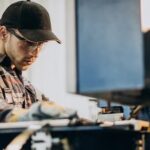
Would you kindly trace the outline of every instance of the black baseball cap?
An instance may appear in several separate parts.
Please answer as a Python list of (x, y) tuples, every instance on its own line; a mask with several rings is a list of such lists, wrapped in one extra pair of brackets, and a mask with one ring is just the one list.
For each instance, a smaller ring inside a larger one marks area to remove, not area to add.
[(19, 1), (10, 5), (4, 12), (0, 21), (0, 25), (3, 25), (7, 27), (8, 28), (13, 28), (18, 29), (19, 32), (28, 40), (34, 42), (42, 42), (50, 40), (54, 40), (58, 42), (58, 43), (62, 43), (52, 31), (50, 17), (47, 10), (41, 5), (37, 3), (29, 1)]

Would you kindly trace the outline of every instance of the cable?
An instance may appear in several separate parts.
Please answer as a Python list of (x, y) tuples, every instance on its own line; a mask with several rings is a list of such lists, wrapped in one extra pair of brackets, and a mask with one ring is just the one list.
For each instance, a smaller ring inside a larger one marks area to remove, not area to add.
[(139, 105), (133, 108), (131, 114), (130, 112), (130, 117), (127, 119), (130, 120), (132, 118), (136, 118), (139, 113), (143, 107), (142, 105)]

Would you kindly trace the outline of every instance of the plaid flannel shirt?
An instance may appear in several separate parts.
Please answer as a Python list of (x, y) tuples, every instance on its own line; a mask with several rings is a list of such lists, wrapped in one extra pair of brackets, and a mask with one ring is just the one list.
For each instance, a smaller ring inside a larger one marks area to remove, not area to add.
[(29, 81), (25, 80), (22, 76), (22, 72), (16, 69), (11, 69), (11, 62), (9, 58), (7, 57), (6, 57), (0, 61), (0, 120), (1, 122), (9, 111), (7, 110), (10, 110), (15, 107), (28, 108), (35, 102), (41, 100), (47, 100), (45, 96), (35, 89)]

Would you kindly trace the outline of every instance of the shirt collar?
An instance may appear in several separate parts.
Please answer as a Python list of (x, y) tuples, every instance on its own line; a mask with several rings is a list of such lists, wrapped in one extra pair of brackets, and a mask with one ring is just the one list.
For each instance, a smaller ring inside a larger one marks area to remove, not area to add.
[(8, 70), (14, 70), (18, 75), (22, 75), (22, 71), (18, 70), (16, 67), (13, 69), (12, 69), (11, 65), (12, 67), (12, 63), (10, 59), (7, 55), (3, 55), (5, 56), (0, 57), (0, 65), (8, 69)]

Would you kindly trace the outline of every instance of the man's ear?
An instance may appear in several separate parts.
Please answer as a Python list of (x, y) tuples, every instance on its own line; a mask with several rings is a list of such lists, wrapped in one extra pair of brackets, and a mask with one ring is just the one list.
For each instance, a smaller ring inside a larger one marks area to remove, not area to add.
[(0, 26), (0, 38), (3, 40), (5, 40), (7, 37), (8, 36), (8, 32), (5, 26)]

